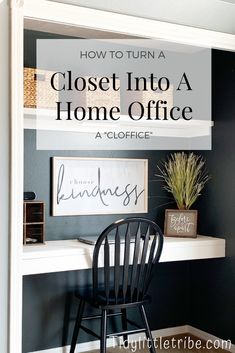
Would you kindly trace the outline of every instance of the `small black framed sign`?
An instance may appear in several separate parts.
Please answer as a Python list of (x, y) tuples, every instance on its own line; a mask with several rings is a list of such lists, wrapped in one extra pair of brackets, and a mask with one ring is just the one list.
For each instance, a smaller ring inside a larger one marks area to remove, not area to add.
[(166, 209), (165, 212), (164, 235), (170, 237), (183, 237), (196, 238), (197, 236), (197, 214), (198, 214), (197, 210), (184, 210)]
[(148, 209), (147, 205), (148, 187), (148, 159), (104, 158), (57, 157), (56, 157), (53, 157), (52, 162), (53, 172), (52, 181), (53, 185), (52, 200), (52, 215), (56, 216), (110, 214), (146, 213)]

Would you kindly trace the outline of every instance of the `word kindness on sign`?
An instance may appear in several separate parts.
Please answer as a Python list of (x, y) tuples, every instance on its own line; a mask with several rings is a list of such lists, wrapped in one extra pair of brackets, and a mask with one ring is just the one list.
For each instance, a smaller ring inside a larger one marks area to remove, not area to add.
[(87, 214), (131, 213), (147, 212), (147, 160), (131, 159), (69, 158), (53, 157), (53, 215), (57, 216)]

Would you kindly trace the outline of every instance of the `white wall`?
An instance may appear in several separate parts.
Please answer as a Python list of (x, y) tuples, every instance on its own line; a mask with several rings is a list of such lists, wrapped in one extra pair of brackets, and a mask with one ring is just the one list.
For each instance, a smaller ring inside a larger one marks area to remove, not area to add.
[(0, 309), (0, 353), (7, 353), (7, 340), (8, 318), (8, 258), (9, 260), (8, 251), (8, 244), (9, 238), (8, 233), (9, 211), (8, 213), (9, 203), (9, 11), (6, 0), (0, 0), (0, 70)]

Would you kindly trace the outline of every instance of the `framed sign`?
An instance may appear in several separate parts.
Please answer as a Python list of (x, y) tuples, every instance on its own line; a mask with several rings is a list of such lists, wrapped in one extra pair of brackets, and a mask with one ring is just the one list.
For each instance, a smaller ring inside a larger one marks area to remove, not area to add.
[(52, 202), (52, 216), (82, 215), (109, 214), (147, 213), (148, 179), (148, 160), (144, 159), (129, 159), (101, 158), (53, 157), (53, 174), (52, 181), (53, 185)]
[(197, 237), (197, 210), (174, 210), (168, 209), (165, 212), (164, 236), (181, 237), (188, 237), (193, 238)]

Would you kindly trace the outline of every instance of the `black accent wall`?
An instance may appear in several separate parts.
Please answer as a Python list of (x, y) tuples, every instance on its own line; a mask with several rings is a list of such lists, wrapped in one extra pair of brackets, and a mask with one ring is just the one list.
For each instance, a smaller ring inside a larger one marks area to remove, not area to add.
[(192, 262), (190, 266), (190, 297), (191, 301), (190, 310), (190, 324), (215, 335), (227, 339), (231, 339), (235, 344), (235, 53), (223, 51), (213, 50), (212, 91), (213, 95), (212, 106), (212, 117), (215, 123), (213, 130), (213, 150), (205, 153), (207, 160), (208, 167), (213, 179), (209, 182), (206, 193), (206, 197), (200, 200), (199, 207), (200, 216), (199, 221), (199, 226), (202, 234), (213, 235), (226, 238), (226, 259), (222, 260), (213, 260)]
[[(224, 339), (231, 339), (235, 344), (235, 223), (234, 219), (235, 205), (235, 141), (234, 137), (235, 129), (235, 53), (213, 50), (213, 119), (215, 123), (213, 130), (213, 151), (199, 152), (206, 156), (209, 173), (213, 176), (195, 207), (199, 210), (199, 233), (209, 235), (224, 237), (227, 243), (227, 259), (176, 262), (160, 264), (156, 270), (155, 277), (150, 289), (153, 299), (148, 309), (151, 329), (157, 329), (187, 324), (192, 325)], [(163, 228), (164, 209), (168, 207), (175, 207), (174, 203), (165, 205), (172, 200), (162, 189), (161, 185), (155, 176), (156, 166), (160, 159), (165, 158), (170, 151), (86, 151), (36, 151), (35, 144), (35, 131), (25, 130), (25, 191), (35, 191), (39, 199), (44, 200), (46, 204), (46, 240), (65, 239), (75, 238), (77, 234), (97, 234), (107, 225), (122, 216), (118, 215), (96, 216), (59, 217), (50, 217), (50, 157), (56, 156), (114, 157), (137, 158), (147, 158), (149, 162), (149, 212), (146, 216), (157, 221)], [(91, 279), (91, 271), (74, 271), (30, 276), (25, 276), (24, 281), (23, 310), (23, 353), (47, 349), (69, 343), (71, 336), (71, 324), (67, 337), (63, 334), (65, 305), (67, 300), (67, 295), (79, 285), (89, 283)], [(26, 54), (25, 65), (33, 66), (34, 51), (30, 50), (30, 41), (26, 40)], [(81, 334), (78, 342), (84, 342), (92, 339), (85, 334)], [(138, 317), (133, 313), (129, 313), (137, 321)], [(72, 312), (76, 308), (72, 304)]]

